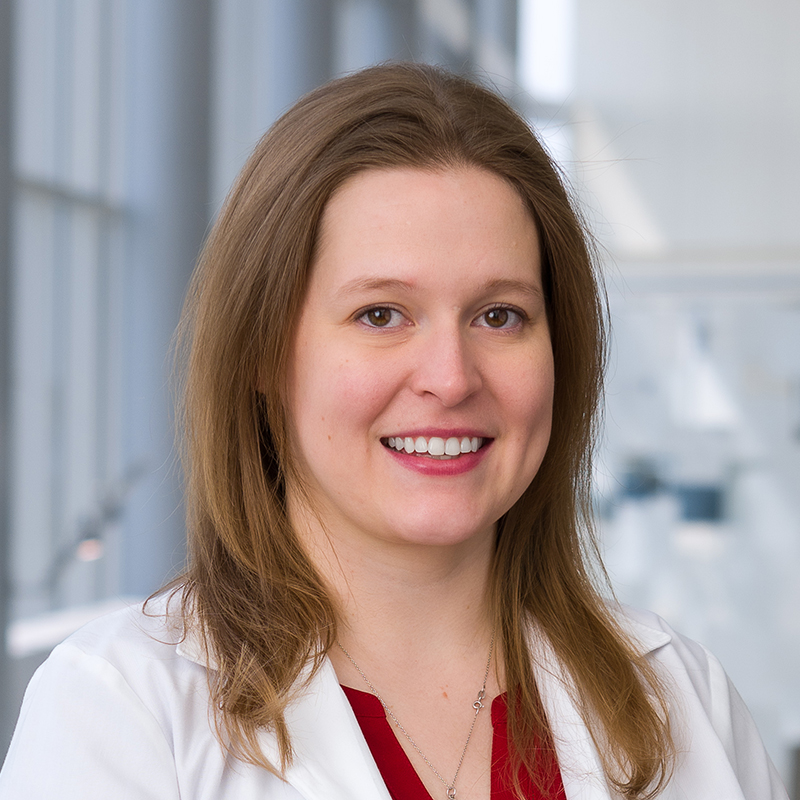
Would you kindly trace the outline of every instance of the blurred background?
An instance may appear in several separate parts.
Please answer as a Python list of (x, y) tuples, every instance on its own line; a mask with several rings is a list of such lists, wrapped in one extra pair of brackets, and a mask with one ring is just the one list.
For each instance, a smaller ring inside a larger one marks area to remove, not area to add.
[(0, 624), (7, 634), (0, 652), (0, 755), (4, 752), (27, 680), (55, 643), (92, 616), (150, 593), (181, 568), (184, 556), (180, 474), (173, 447), (169, 347), (194, 259), (227, 189), (260, 134), (300, 95), (329, 78), (388, 58), (430, 61), (489, 82), (528, 117), (564, 170), (600, 243), (613, 323), (605, 434), (598, 457), (596, 500), (606, 560), (620, 600), (654, 609), (719, 655), (752, 710), (775, 762), (797, 800), (800, 738), (800, 214), (800, 5), (793, 0), (283, 0), (0, 0)]

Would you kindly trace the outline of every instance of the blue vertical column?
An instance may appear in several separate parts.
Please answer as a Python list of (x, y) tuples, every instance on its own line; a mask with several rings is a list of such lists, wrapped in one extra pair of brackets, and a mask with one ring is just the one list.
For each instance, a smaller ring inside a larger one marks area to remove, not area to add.
[(517, 4), (517, 0), (474, 0), (473, 58), (479, 70), (485, 72), (500, 90), (515, 93), (513, 86), (516, 80)]
[(215, 59), (213, 79), (213, 196), (216, 211), (248, 154), (260, 137), (281, 114), (301, 96), (329, 78), (331, 74), (332, 0), (226, 0), (214, 3), (214, 37)]
[(12, 215), (13, 181), (11, 153), (12, 125), (12, 99), (14, 3), (9, 1), (0, 3), (0, 107), (3, 111), (0, 115), (0, 637), (0, 753), (5, 752), (14, 725), (11, 691), (10, 664), (6, 646), (6, 632), (9, 615), (11, 577), (9, 573), (9, 556), (11, 532), (10, 481), (11, 448), (9, 444), (11, 429), (11, 327)]
[(148, 595), (183, 565), (185, 554), (180, 468), (175, 454), (172, 411), (170, 343), (180, 314), (185, 290), (206, 230), (210, 214), (208, 200), (211, 49), (211, 0), (132, 0), (127, 5), (129, 35), (127, 133), (129, 145), (127, 185), (128, 225), (125, 291), (125, 377), (124, 448), (128, 474), (136, 476), (128, 499), (120, 549), (120, 593), (128, 595)]
[(414, 58), (419, 49), (417, 38), (414, 3), (410, 0), (339, 0), (334, 9), (334, 53), (333, 70), (338, 75), (389, 60), (406, 60)]
[(327, 80), (331, 74), (332, 10), (331, 0), (294, 0), (287, 2), (280, 0), (268, 0), (261, 8), (263, 30), (262, 61), (266, 83), (266, 118), (270, 124), (301, 96)]

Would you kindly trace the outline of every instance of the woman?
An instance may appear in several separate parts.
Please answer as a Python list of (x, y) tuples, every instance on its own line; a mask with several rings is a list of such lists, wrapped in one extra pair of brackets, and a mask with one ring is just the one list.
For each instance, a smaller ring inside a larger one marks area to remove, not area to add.
[(396, 65), (373, 68), (329, 84), (303, 98), (266, 134), (243, 171), (207, 243), (190, 292), (182, 333), (188, 354), (184, 398), (191, 561), (172, 593), (151, 600), (145, 613), (125, 612), (90, 625), (57, 649), (31, 684), (0, 786), (1, 797), (262, 798), (704, 798), (785, 798), (748, 713), (714, 658), (652, 616), (623, 610), (602, 598), (590, 573), (589, 462), (603, 363), (602, 307), (586, 237), (553, 165), (527, 126), (503, 101), (481, 87), (432, 67)]

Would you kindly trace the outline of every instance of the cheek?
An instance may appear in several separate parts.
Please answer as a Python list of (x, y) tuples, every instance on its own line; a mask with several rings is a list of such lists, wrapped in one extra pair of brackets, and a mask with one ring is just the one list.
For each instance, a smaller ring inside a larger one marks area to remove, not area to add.
[(349, 446), (354, 446), (351, 437), (358, 434), (369, 437), (373, 425), (396, 392), (397, 382), (392, 379), (385, 360), (354, 359), (331, 347), (319, 346), (300, 356), (292, 373), (290, 386), (292, 410), (296, 428), (302, 442), (307, 446), (307, 439), (313, 436), (317, 446), (327, 443), (335, 447), (346, 438), (351, 438)]
[(518, 402), (519, 438), (517, 444), (519, 451), (519, 468), (516, 475), (517, 485), (514, 503), (534, 479), (538, 472), (549, 446), (552, 428), (554, 383), (552, 359), (547, 359), (537, 367), (530, 380), (520, 387), (525, 390), (517, 396)]
[(537, 376), (531, 391), (531, 394), (534, 399), (535, 416), (539, 416), (542, 421), (547, 420), (548, 428), (552, 420), (554, 393), (554, 373), (552, 359), (548, 359)]
[(532, 439), (539, 440), (543, 437), (549, 439), (552, 417), (554, 386), (554, 374), (552, 357), (548, 351), (542, 353), (535, 359), (516, 370), (514, 379), (507, 381), (506, 401), (509, 412), (516, 421), (522, 439)]
[(387, 404), (396, 393), (398, 384), (392, 377), (388, 364), (384, 361), (351, 363), (343, 360), (336, 371), (331, 384), (338, 395), (337, 405), (355, 420), (373, 419)]

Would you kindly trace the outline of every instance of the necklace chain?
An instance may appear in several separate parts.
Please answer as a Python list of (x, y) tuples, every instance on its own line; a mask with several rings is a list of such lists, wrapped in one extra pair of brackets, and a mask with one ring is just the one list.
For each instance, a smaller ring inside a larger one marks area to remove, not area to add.
[(471, 705), (475, 711), (466, 740), (459, 759), (452, 781), (448, 782), (436, 768), (414, 740), (388, 705), (383, 699), (375, 687), (348, 651), (337, 641), (338, 646), (361, 676), (373, 694), (379, 701), (386, 713), (435, 775), (445, 786), (447, 800), (456, 800), (456, 790), (455, 785), (469, 745), (479, 713), (484, 706), (483, 701), (485, 697), (487, 683), (493, 654), (494, 642), (494, 632), (491, 638), (489, 653), (482, 686), (478, 693), (476, 701)]

